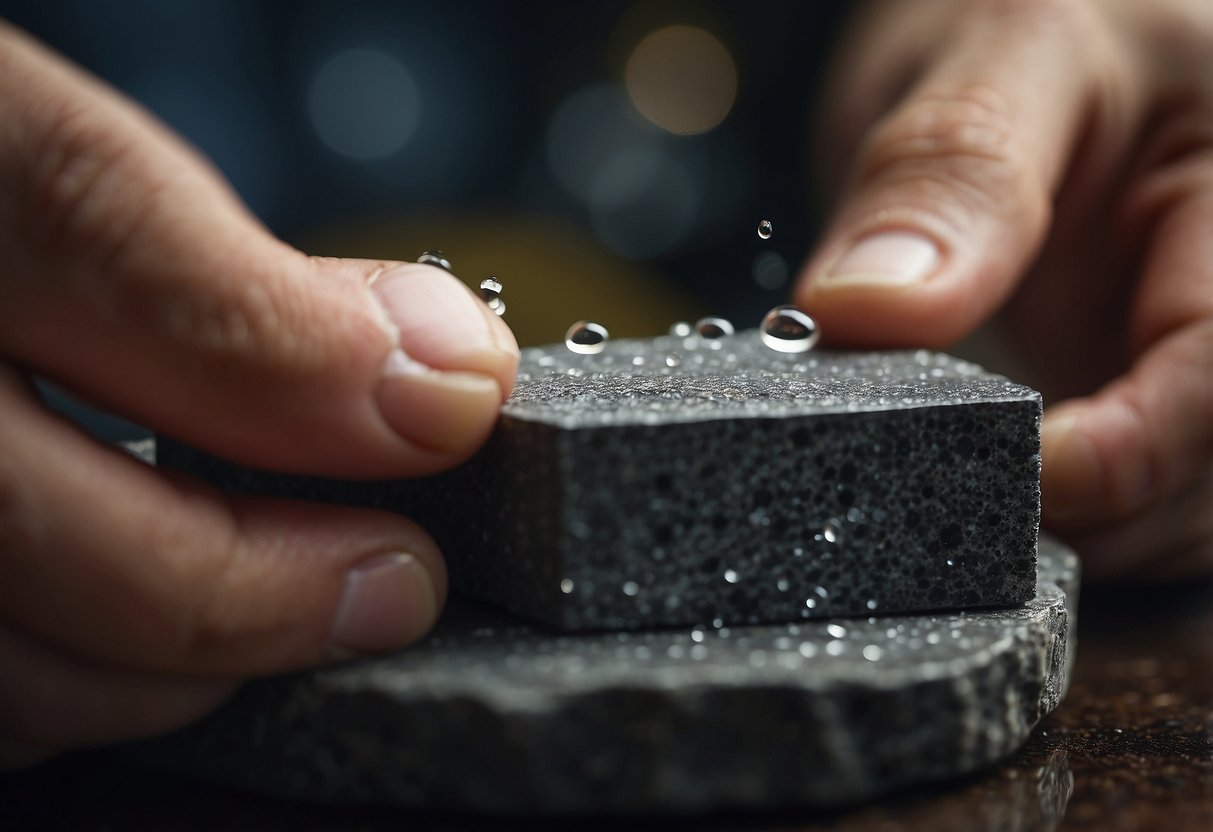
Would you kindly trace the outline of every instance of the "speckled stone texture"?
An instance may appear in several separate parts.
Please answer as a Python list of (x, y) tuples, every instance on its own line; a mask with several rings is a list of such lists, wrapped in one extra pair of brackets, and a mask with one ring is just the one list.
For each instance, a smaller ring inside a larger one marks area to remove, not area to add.
[(239, 469), (162, 439), (161, 463), (201, 474), (228, 488), (390, 508), (412, 515), (434, 534), (447, 557), (454, 590), (558, 628), (570, 630), (768, 622), (892, 612), (995, 607), (1024, 603), (1033, 596), (1039, 504), (1039, 394), (974, 365), (932, 352), (824, 352), (790, 355), (768, 349), (754, 330), (717, 340), (671, 337), (611, 342), (598, 356), (574, 355), (560, 345), (525, 350), (517, 386), (487, 447), (468, 464), (449, 474), (421, 481), (366, 484), (277, 476)]
[(429, 641), (396, 655), (249, 685), (224, 709), (193, 728), (135, 752), (147, 763), (182, 769), (240, 787), (296, 799), (507, 814), (674, 813), (843, 806), (900, 788), (970, 772), (1011, 754), (1065, 694), (1072, 660), (1077, 581), (1076, 558), (1049, 538), (1041, 538), (1039, 583), (1032, 601), (1009, 610), (740, 627), (588, 634), (555, 634), (482, 609), (451, 608)]

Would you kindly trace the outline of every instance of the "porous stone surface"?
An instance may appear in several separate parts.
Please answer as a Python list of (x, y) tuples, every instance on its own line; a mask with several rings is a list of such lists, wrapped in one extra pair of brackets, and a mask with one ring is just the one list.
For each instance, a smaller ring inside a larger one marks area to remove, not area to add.
[(1033, 599), (1019, 608), (973, 613), (877, 617), (756, 626), (590, 634), (557, 634), (484, 609), (452, 607), (427, 642), (395, 655), (248, 685), (228, 706), (192, 729), (133, 751), (148, 763), (182, 769), (240, 787), (301, 800), (512, 814), (679, 813), (840, 806), (907, 786), (970, 772), (1012, 753), (1066, 693), (1072, 659), (1078, 575), (1076, 558), (1053, 540), (1041, 537), (1039, 582)]
[(488, 444), (471, 462), (450, 473), (425, 480), (366, 484), (280, 476), (243, 470), (162, 439), (162, 463), (201, 474), (230, 489), (383, 507), (413, 515), (435, 536), (447, 557), (453, 590), (559, 628), (573, 630), (795, 620), (889, 612), (992, 607), (1022, 603), (1033, 597), (1035, 542), (1039, 517), (1039, 426), (1042, 402), (1036, 392), (966, 362), (928, 351), (779, 353), (763, 345), (756, 329), (721, 339), (663, 337), (612, 342), (599, 355), (576, 355), (560, 345), (525, 350), (516, 387)]

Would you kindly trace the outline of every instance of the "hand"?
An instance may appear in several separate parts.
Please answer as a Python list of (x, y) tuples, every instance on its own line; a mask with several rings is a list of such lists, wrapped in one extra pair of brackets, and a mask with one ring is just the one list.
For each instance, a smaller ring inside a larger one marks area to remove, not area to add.
[(798, 283), (796, 300), (821, 320), (823, 333), (854, 344), (947, 346), (997, 312), (1020, 354), (1039, 374), (1048, 407), (1042, 429), (1043, 521), (1079, 548), (1088, 575), (1176, 577), (1213, 571), (1213, 4), (1205, 0), (927, 0), (875, 3), (854, 27), (839, 58), (825, 107), (824, 156), (837, 166), (851, 148), (860, 148), (835, 216)]
[(163, 475), (120, 452), (97, 444), (43, 406), (27, 376), (31, 370), (151, 427), (242, 463), (293, 472), (351, 477), (417, 476), (449, 467), (468, 457), (488, 435), (513, 381), (519, 350), (508, 328), (453, 276), (427, 265), (308, 258), (268, 235), (205, 163), (137, 108), (14, 30), (0, 23), (0, 678), (0, 765), (17, 765), (64, 748), (161, 732), (188, 722), (223, 700), (243, 678), (304, 667), (344, 653), (388, 650), (416, 639), (430, 627), (446, 595), (446, 576), (440, 553), (422, 529), (395, 514), (265, 499), (231, 498), (182, 476)]

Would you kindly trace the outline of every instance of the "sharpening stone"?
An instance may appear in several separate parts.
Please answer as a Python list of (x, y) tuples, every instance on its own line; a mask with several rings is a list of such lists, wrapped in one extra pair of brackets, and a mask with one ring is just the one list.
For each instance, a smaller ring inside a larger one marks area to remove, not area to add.
[(366, 483), (282, 475), (239, 468), (161, 436), (158, 464), (195, 473), (231, 491), (273, 494), (391, 509), (416, 518), (433, 534), (447, 557), (453, 590), (561, 630), (634, 629), (660, 626), (748, 624), (1020, 605), (1034, 597), (1039, 513), (1039, 393), (969, 363), (932, 351), (780, 353), (764, 346), (756, 329), (712, 341), (696, 336), (612, 341), (597, 355), (576, 355), (561, 345), (524, 349), (517, 385), (487, 446), (459, 469), (432, 478)]

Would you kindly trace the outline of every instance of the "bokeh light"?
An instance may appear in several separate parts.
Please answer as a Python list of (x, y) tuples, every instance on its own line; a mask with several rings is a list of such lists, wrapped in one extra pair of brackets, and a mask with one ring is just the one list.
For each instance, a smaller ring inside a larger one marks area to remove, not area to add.
[(691, 135), (707, 132), (720, 125), (733, 107), (738, 89), (738, 77), (735, 63), (728, 49), (712, 34), (698, 27), (677, 25), (663, 28), (651, 33), (638, 44), (628, 57), (624, 75), (628, 93), (637, 110), (659, 127), (678, 135)]
[(353, 48), (335, 54), (319, 67), (310, 85), (308, 96), (308, 110), (315, 131), (324, 144), (338, 154), (355, 160), (370, 161), (388, 158), (403, 148), (416, 129), (420, 120), (421, 101), (417, 86), (407, 68), (396, 58), (382, 51), (365, 48)]

